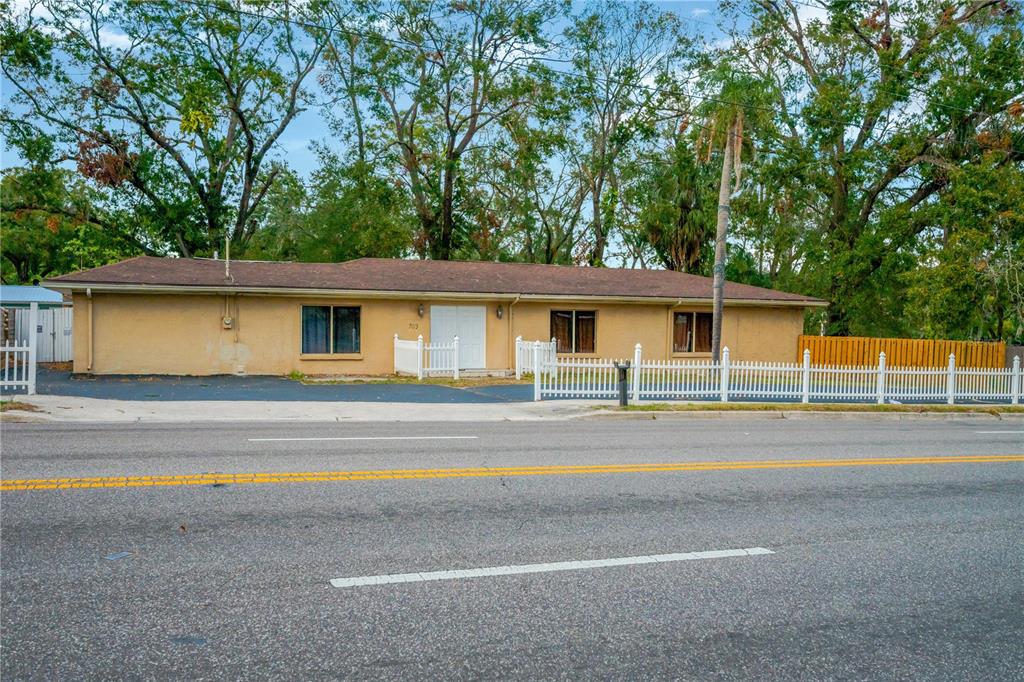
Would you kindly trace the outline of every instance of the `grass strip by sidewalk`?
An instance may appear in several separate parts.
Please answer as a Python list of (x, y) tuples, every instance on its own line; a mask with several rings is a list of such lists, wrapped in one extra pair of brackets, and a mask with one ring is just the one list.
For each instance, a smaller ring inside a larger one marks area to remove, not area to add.
[(531, 384), (532, 380), (523, 379), (517, 380), (513, 377), (470, 377), (457, 380), (443, 377), (426, 377), (422, 380), (409, 376), (363, 377), (355, 377), (350, 379), (338, 377), (316, 377), (301, 375), (291, 375), (287, 377), (306, 385), (437, 385), (456, 388), (470, 388), (503, 385), (518, 385)]
[(708, 401), (697, 403), (646, 403), (624, 407), (614, 406), (600, 406), (596, 409), (624, 412), (679, 412), (710, 411), (787, 412), (852, 412), (875, 413), (976, 413), (997, 415), (1002, 414), (1024, 414), (1024, 405), (969, 405), (873, 404), (853, 403), (849, 404), (759, 403), (725, 403)]
[(4, 400), (0, 402), (0, 412), (13, 411), (20, 411), (35, 412), (40, 411), (38, 407), (32, 404), (14, 400)]

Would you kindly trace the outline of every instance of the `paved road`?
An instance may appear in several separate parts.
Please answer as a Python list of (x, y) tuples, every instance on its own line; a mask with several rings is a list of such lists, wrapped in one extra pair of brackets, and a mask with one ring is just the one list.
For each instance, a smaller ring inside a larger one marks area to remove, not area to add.
[[(4, 481), (71, 477), (188, 476), (201, 473), (332, 472), (458, 468), (429, 478), (209, 485), (168, 478), (173, 485), (3, 492), (2, 505), (2, 679), (227, 679), (422, 678), (951, 679), (1020, 680), (1024, 659), (1024, 462), (991, 460), (1024, 453), (1024, 427), (1017, 422), (744, 421), (736, 418), (701, 421), (586, 421), (552, 424), (269, 424), (105, 426), (4, 424), (2, 435)], [(330, 586), (333, 578), (629, 557), (757, 547), (773, 554), (343, 588)], [(620, 465), (615, 472), (568, 474), (539, 466)], [(469, 476), (468, 468), (531, 467), (530, 475)], [(983, 456), (984, 460), (942, 463), (941, 456)], [(637, 471), (652, 463), (671, 464), (674, 471)], [(867, 460), (856, 466), (827, 466), (839, 459)], [(717, 462), (701, 470), (678, 470), (695, 462)], [(252, 440), (280, 438), (368, 440)]]

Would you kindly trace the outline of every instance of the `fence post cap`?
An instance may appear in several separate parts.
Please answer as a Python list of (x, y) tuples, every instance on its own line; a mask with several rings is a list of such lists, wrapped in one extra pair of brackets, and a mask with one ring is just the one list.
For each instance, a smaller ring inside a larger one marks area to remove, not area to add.
[(886, 355), (884, 351), (881, 351), (879, 354), (880, 359), (886, 357)]
[(635, 344), (635, 349), (639, 350), (642, 349), (642, 346), (639, 342)]
[(954, 361), (955, 359), (955, 353), (950, 353), (949, 358), (950, 361)]
[(397, 340), (399, 339), (399, 337), (398, 333), (395, 333), (394, 335), (394, 339)]
[(803, 352), (803, 355), (806, 356), (810, 356), (811, 352), (809, 348), (805, 348)]
[(418, 337), (418, 341), (422, 341), (423, 340), (423, 336), (421, 333)]

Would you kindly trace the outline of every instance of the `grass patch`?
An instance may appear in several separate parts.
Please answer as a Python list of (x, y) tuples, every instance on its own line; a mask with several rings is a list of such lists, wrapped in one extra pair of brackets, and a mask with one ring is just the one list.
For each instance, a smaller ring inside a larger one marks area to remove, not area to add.
[(11, 410), (31, 412), (37, 412), (41, 410), (37, 406), (27, 403), (14, 400), (5, 400), (0, 402), (0, 412), (13, 411)]
[(628, 412), (682, 412), (705, 411), (761, 411), (776, 412), (783, 411), (826, 412), (899, 413), (980, 413), (996, 415), (1001, 414), (1024, 414), (1024, 405), (957, 405), (853, 404), (754, 403), (716, 403), (710, 401), (706, 403), (647, 403), (623, 407), (615, 406), (602, 406), (598, 409)]
[[(469, 388), (500, 385), (521, 384), (531, 384), (532, 380), (522, 379), (516, 380), (514, 376), (510, 377), (493, 376), (461, 378), (457, 381), (448, 377), (426, 377), (421, 381), (415, 377), (407, 376), (357, 377), (348, 378), (334, 377), (316, 377), (302, 376), (299, 381), (307, 385), (350, 385), (355, 384), (392, 385), (397, 384), (404, 385), (409, 384), (438, 385), (459, 388)], [(290, 375), (289, 378), (296, 379)]]

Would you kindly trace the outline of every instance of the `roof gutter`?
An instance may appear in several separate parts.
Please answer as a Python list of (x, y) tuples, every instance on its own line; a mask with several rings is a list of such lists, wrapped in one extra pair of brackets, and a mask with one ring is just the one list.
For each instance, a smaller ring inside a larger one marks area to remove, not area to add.
[[(97, 292), (116, 293), (173, 294), (214, 294), (219, 295), (245, 293), (249, 295), (378, 299), (389, 300), (427, 299), (440, 300), (478, 300), (482, 299), (508, 301), (556, 302), (577, 301), (616, 303), (633, 303), (687, 305), (705, 305), (711, 303), (711, 298), (692, 297), (688, 298), (643, 296), (528, 294), (485, 292), (474, 293), (460, 292), (332, 289), (281, 287), (207, 286), (96, 283), (51, 281), (46, 283), (48, 287), (73, 291), (84, 291), (90, 289)], [(726, 298), (726, 304), (733, 306), (787, 307), (828, 307), (828, 302), (815, 299), (803, 300)]]

